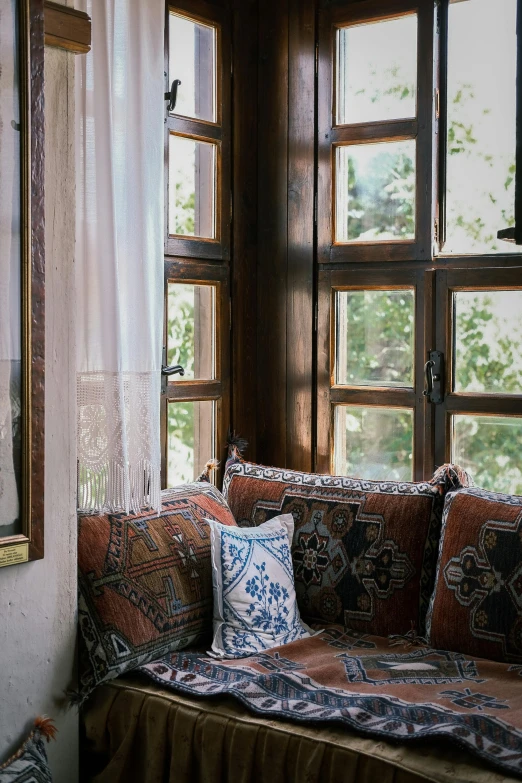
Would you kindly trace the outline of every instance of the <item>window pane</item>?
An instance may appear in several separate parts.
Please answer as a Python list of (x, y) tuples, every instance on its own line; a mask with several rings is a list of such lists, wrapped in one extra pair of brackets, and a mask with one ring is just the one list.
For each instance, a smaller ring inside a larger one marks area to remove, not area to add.
[[(180, 364), (185, 368), (184, 380), (199, 379), (210, 380), (215, 378), (215, 287), (207, 285), (168, 283), (167, 365)], [(180, 375), (170, 378), (179, 383)]]
[(522, 418), (511, 417), (455, 415), (453, 421), (451, 456), (452, 461), (460, 465), (471, 473), (477, 485), (489, 490), (514, 494), (522, 494), (522, 465), (520, 457), (522, 453)]
[(454, 346), (455, 355), (454, 364), (454, 389), (458, 392), (473, 392), (507, 394), (522, 394), (522, 291), (493, 291), (455, 292), (454, 297), (454, 321), (455, 325)]
[(413, 476), (413, 410), (407, 409), (349, 406), (336, 405), (335, 409), (334, 430), (334, 473), (368, 479), (410, 481)]
[(169, 147), (169, 234), (211, 238), (215, 238), (215, 188), (216, 166), (216, 145), (178, 136), (171, 133)]
[(448, 81), (447, 224), (447, 241), (443, 252), (466, 253), (521, 252), (516, 246), (496, 239), (497, 230), (514, 225), (514, 194), (516, 103), (516, 0), (467, 0), (467, 2), (452, 2), (449, 8)]
[(342, 28), (337, 31), (337, 124), (356, 123), (414, 117), (416, 113), (417, 57), (417, 15), (409, 15), (396, 19)]
[(335, 242), (363, 241), (370, 242), (396, 240), (413, 240), (415, 235), (415, 140), (342, 146), (336, 149), (336, 221)]
[(215, 96), (216, 66), (216, 28), (199, 23), (171, 12), (169, 19), (169, 87), (176, 78), (182, 82), (178, 87), (175, 109), (176, 114), (212, 122), (216, 121), (216, 100)]
[(207, 461), (215, 456), (215, 403), (211, 401), (186, 401), (168, 403), (168, 465), (167, 476), (168, 486), (172, 486), (182, 483), (194, 481), (203, 470)]
[(415, 296), (413, 290), (393, 290), (342, 291), (337, 293), (336, 383), (342, 385), (365, 386), (400, 386), (412, 387), (414, 378), (414, 324)]

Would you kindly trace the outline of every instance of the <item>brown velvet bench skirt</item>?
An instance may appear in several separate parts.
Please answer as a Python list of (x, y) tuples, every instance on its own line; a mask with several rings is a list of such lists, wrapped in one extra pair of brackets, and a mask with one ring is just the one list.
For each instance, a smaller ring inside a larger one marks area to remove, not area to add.
[(430, 744), (394, 745), (384, 741), (359, 736), (335, 725), (319, 727), (263, 718), (249, 712), (237, 701), (220, 698), (215, 700), (190, 698), (158, 686), (141, 678), (126, 678), (98, 687), (83, 711), (82, 780), (94, 783), (420, 783), (425, 780), (440, 783), (510, 783), (515, 779), (487, 769), (471, 756), (447, 745)]

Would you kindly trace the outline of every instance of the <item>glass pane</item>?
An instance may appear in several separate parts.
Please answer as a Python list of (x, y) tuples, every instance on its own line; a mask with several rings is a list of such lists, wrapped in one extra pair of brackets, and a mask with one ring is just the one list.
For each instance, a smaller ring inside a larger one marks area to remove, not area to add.
[(454, 321), (455, 325), (454, 346), (454, 389), (458, 392), (472, 392), (506, 394), (522, 394), (522, 291), (493, 291), (475, 292), (455, 292), (454, 297)]
[(215, 238), (215, 188), (216, 166), (216, 145), (170, 134), (169, 148), (169, 234), (211, 238)]
[(174, 80), (179, 79), (181, 83), (178, 87), (175, 109), (176, 114), (212, 122), (216, 122), (216, 32), (215, 28), (172, 13), (169, 18), (169, 88)]
[(13, 0), (0, 0), (0, 22), (1, 32), (0, 61), (0, 323), (0, 537), (21, 533), (20, 504), (22, 443), (21, 438), (21, 396), (22, 380), (21, 361), (22, 357), (21, 338), (21, 258), (20, 225), (21, 216), (20, 125), (21, 118), (19, 98), (17, 1)]
[(336, 221), (335, 242), (363, 241), (370, 242), (396, 240), (412, 240), (415, 236), (415, 157), (416, 145), (414, 140), (341, 146), (336, 149)]
[(336, 383), (341, 385), (364, 386), (413, 386), (414, 372), (414, 327), (415, 295), (413, 290), (365, 290), (361, 291), (343, 291), (337, 293)]
[[(215, 287), (206, 285), (168, 283), (167, 365), (181, 364), (185, 370), (184, 380), (199, 379), (210, 380), (215, 378)], [(175, 375), (170, 380), (178, 382), (181, 376)]]
[(413, 476), (413, 410), (406, 409), (351, 406), (336, 405), (335, 409), (334, 428), (334, 474), (377, 480), (411, 481)]
[(337, 32), (337, 124), (356, 123), (414, 117), (416, 113), (417, 69), (417, 15), (409, 15), (396, 19), (341, 28)]
[(520, 457), (522, 453), (522, 418), (511, 417), (454, 415), (451, 451), (451, 460), (471, 473), (476, 484), (488, 490), (513, 494), (522, 494), (522, 463)]
[(168, 486), (194, 481), (203, 470), (207, 461), (215, 456), (215, 403), (210, 401), (169, 402), (168, 409), (168, 461), (167, 476)]
[(447, 240), (443, 252), (465, 253), (521, 252), (516, 246), (496, 239), (497, 230), (514, 225), (514, 197), (516, 102), (516, 0), (467, 0), (467, 2), (452, 2), (449, 7), (447, 204)]

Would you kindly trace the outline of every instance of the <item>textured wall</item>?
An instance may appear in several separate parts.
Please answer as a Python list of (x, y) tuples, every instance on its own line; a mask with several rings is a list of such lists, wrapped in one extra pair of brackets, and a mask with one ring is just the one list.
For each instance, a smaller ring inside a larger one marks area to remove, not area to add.
[(45, 713), (55, 718), (59, 729), (58, 740), (48, 747), (55, 783), (76, 783), (78, 772), (78, 723), (75, 711), (64, 711), (63, 692), (71, 680), (76, 632), (75, 619), (76, 608), (75, 417), (74, 290), (75, 181), (74, 176), (74, 58), (63, 51), (45, 48), (46, 181), (46, 341), (45, 492), (45, 558), (41, 561), (0, 569), (0, 759), (14, 749), (36, 715)]

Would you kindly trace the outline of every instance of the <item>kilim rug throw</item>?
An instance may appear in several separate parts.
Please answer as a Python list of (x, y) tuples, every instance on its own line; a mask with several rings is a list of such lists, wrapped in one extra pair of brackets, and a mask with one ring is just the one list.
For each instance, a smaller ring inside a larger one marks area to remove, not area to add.
[(156, 662), (140, 667), (140, 671), (164, 687), (202, 697), (229, 695), (239, 700), (254, 712), (265, 716), (315, 724), (337, 722), (366, 735), (402, 742), (431, 738), (445, 739), (462, 747), (504, 772), (522, 778), (522, 667), (472, 658), (463, 654), (410, 645), (404, 640), (395, 645), (390, 639), (346, 631), (335, 625), (313, 637), (297, 641), (247, 658), (219, 662), (201, 653), (188, 652), (174, 653)]

